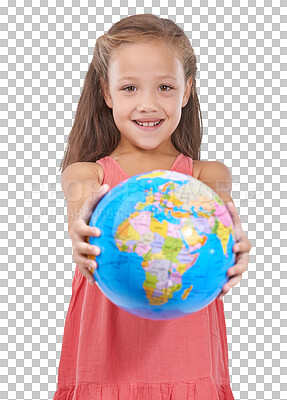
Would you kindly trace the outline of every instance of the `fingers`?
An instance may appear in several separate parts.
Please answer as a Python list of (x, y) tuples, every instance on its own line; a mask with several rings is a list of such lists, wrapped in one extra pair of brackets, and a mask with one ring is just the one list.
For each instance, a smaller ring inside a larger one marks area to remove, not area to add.
[(242, 274), (247, 270), (249, 258), (249, 252), (245, 252), (241, 253), (241, 251), (236, 257), (236, 264), (227, 270), (227, 275), (230, 277), (227, 283), (223, 286), (222, 290), (218, 296), (218, 299), (221, 300), (225, 294), (242, 279)]
[(239, 274), (229, 279), (227, 283), (223, 286), (222, 290), (218, 296), (218, 300), (222, 300), (223, 296), (227, 294), (232, 287), (239, 283), (242, 278), (242, 274)]
[[(95, 284), (95, 280), (93, 276), (93, 271), (95, 270), (91, 267), (86, 267), (88, 268), (78, 265), (78, 268), (81, 273), (88, 281), (91, 285)], [(90, 268), (91, 270), (91, 271), (89, 270)]]
[(97, 192), (93, 192), (85, 201), (82, 206), (79, 213), (78, 218), (73, 221), (72, 228), (69, 232), (73, 245), (74, 243), (73, 252), (73, 256), (74, 260), (77, 265), (80, 272), (88, 281), (90, 284), (94, 284), (95, 280), (93, 276), (94, 269), (96, 269), (98, 265), (95, 259), (101, 252), (100, 248), (89, 243), (89, 237), (96, 237), (101, 235), (101, 232), (99, 228), (88, 225), (88, 222), (92, 214), (95, 207), (102, 197), (106, 194), (110, 187), (105, 183)]
[(252, 245), (245, 235), (244, 233), (244, 236), (241, 241), (235, 243), (233, 247), (233, 251), (236, 253), (242, 253), (251, 251)]
[(248, 259), (243, 257), (243, 258), (238, 261), (234, 266), (228, 269), (227, 274), (229, 277), (234, 276), (241, 275), (247, 270), (248, 264)]
[(233, 252), (236, 253), (236, 263), (232, 267), (228, 269), (227, 274), (229, 278), (228, 282), (224, 285), (220, 293), (217, 298), (222, 301), (223, 296), (234, 286), (239, 283), (242, 278), (242, 274), (247, 270), (249, 258), (249, 253), (252, 247), (252, 245), (246, 236), (242, 229), (241, 221), (234, 205), (232, 202), (227, 202), (226, 204), (231, 215), (233, 220), (235, 237), (236, 242), (233, 247)]
[(83, 220), (78, 220), (73, 222), (73, 230), (70, 234), (72, 241), (73, 245), (73, 258), (75, 262), (78, 266), (78, 268), (82, 275), (86, 277), (86, 278), (90, 284), (94, 284), (95, 280), (93, 276), (94, 269), (98, 267), (96, 260), (95, 261), (96, 256), (100, 254), (101, 250), (98, 246), (93, 245), (89, 243), (88, 239), (90, 236), (97, 237), (101, 235), (101, 232), (99, 228), (90, 226), (86, 224)]
[(91, 236), (98, 237), (101, 235), (101, 232), (99, 228), (88, 225), (83, 221), (81, 220), (76, 222), (78, 223), (78, 225), (76, 229), (77, 233), (82, 237), (87, 237)]
[(242, 279), (242, 274), (247, 270), (249, 257), (249, 253), (244, 252), (240, 254), (235, 265), (227, 270), (227, 275), (230, 277), (227, 283), (223, 286), (222, 290), (218, 296), (218, 299), (221, 300), (225, 294)]
[(234, 226), (234, 230), (235, 236), (236, 241), (240, 241), (244, 235), (244, 233), (242, 229), (241, 221), (238, 214), (234, 204), (231, 202), (227, 202), (226, 204), (230, 213), (231, 214)]
[(98, 266), (94, 256), (93, 255), (89, 255), (81, 254), (77, 252), (76, 251), (73, 255), (74, 260), (78, 266), (78, 268), (82, 275), (86, 277), (88, 279), (89, 283), (94, 284), (95, 282), (95, 278), (94, 280), (93, 273), (94, 271), (97, 267)]
[[(94, 284), (95, 280), (93, 276), (94, 269), (98, 267), (96, 260), (96, 256), (100, 254), (101, 250), (99, 247), (88, 243), (88, 239), (87, 242), (81, 241), (76, 241), (76, 245), (73, 248), (73, 257), (75, 262), (78, 266), (79, 271), (87, 278), (90, 284)], [(89, 236), (99, 236), (98, 231), (100, 230), (97, 228), (89, 227), (83, 223), (84, 227), (80, 227), (79, 231), (85, 234), (89, 234), (86, 236), (87, 240)], [(92, 235), (93, 230), (97, 230), (96, 234)]]
[(91, 255), (93, 256), (97, 256), (100, 254), (101, 250), (98, 246), (91, 244), (83, 242), (79, 242), (73, 249), (74, 253)]
[(87, 242), (89, 237), (98, 237), (102, 234), (99, 228), (88, 225), (82, 220), (74, 220), (72, 228), (69, 232), (72, 242), (78, 242), (79, 240), (80, 239)]
[[(229, 276), (234, 276), (240, 274), (241, 274), (247, 270), (249, 259), (249, 252), (241, 252), (239, 249), (239, 253), (236, 256), (236, 262), (232, 267), (228, 269), (227, 274)], [(239, 243), (237, 243), (234, 247), (238, 245)], [(240, 242), (240, 245), (239, 247), (242, 247)]]
[(252, 245), (251, 243), (246, 236), (242, 229), (242, 224), (236, 209), (233, 203), (232, 202), (228, 202), (227, 204), (234, 223), (235, 237), (237, 243), (234, 245), (233, 250), (235, 252), (250, 252)]
[(238, 274), (240, 275), (236, 275), (228, 280), (228, 282), (223, 286), (222, 291), (226, 293), (234, 286), (238, 283), (239, 283), (242, 278), (242, 274)]
[(87, 267), (97, 268), (96, 256), (93, 254), (87, 254), (79, 252), (78, 249), (74, 249), (73, 247), (73, 258), (75, 263), (82, 267), (89, 268)]

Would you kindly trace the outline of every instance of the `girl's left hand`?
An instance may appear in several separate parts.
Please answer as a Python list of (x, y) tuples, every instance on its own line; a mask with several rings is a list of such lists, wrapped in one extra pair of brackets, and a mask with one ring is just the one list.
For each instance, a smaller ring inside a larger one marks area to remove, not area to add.
[(218, 296), (218, 300), (222, 300), (223, 296), (234, 286), (242, 279), (242, 275), (247, 269), (249, 258), (249, 253), (252, 247), (252, 245), (246, 236), (242, 229), (241, 222), (238, 214), (234, 205), (231, 201), (226, 203), (231, 215), (233, 220), (235, 233), (235, 240), (236, 242), (233, 247), (233, 251), (238, 254), (236, 254), (235, 264), (230, 268), (228, 269), (227, 274), (229, 276), (233, 276), (228, 281), (223, 287), (222, 290)]

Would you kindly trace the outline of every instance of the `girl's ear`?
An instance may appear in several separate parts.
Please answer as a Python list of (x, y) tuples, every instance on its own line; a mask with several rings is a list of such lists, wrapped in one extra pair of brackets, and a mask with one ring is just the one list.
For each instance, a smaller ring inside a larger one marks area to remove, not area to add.
[(112, 109), (112, 102), (110, 94), (108, 89), (107, 84), (103, 79), (101, 76), (100, 81), (101, 90), (105, 101), (105, 102), (108, 107)]
[(182, 104), (182, 108), (185, 107), (185, 106), (188, 102), (190, 96), (192, 85), (192, 78), (189, 78), (187, 82), (185, 87), (185, 91), (183, 97)]

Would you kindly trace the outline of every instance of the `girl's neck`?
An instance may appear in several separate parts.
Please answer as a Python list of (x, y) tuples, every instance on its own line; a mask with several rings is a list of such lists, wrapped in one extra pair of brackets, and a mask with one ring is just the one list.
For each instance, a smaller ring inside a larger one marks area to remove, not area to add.
[(125, 171), (128, 176), (132, 176), (147, 172), (149, 171), (161, 169), (166, 170), (170, 170), (178, 158), (181, 153), (177, 151), (177, 154), (157, 154), (146, 156), (148, 155), (140, 156), (135, 153), (127, 153), (118, 155), (118, 156), (113, 153), (109, 155), (114, 161), (120, 165), (121, 169)]
[(174, 146), (171, 141), (163, 143), (155, 149), (148, 150), (142, 149), (129, 143), (120, 142), (116, 149), (108, 155), (116, 160), (116, 158), (127, 157), (132, 159), (145, 160), (153, 160), (158, 157), (177, 157), (180, 153)]
[(177, 157), (180, 153), (179, 151), (175, 149), (172, 151), (158, 152), (160, 151), (151, 152), (147, 151), (143, 152), (131, 151), (119, 151), (116, 148), (111, 154), (110, 152), (109, 156), (115, 159), (126, 158), (131, 158), (139, 160), (149, 160), (154, 159), (158, 157)]

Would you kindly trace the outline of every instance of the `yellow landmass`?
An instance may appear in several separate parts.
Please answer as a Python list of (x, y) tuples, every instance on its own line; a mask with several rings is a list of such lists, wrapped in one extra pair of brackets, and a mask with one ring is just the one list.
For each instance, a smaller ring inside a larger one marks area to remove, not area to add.
[(185, 240), (189, 246), (194, 246), (199, 243), (200, 243), (202, 247), (206, 242), (207, 238), (205, 235), (200, 236), (193, 227), (192, 227), (188, 225), (184, 225), (182, 229), (181, 230), (183, 234)]
[(162, 295), (157, 297), (153, 297), (153, 294), (156, 289), (155, 284), (151, 285), (148, 284), (148, 281), (145, 281), (143, 285), (144, 291), (145, 289), (146, 296), (151, 306), (152, 305), (162, 305), (168, 302), (168, 300), (172, 298), (174, 292), (180, 290), (182, 285), (180, 284), (176, 284), (169, 288), (167, 288), (161, 289), (162, 293)]
[(140, 240), (140, 236), (139, 234), (133, 227), (130, 223), (128, 219), (126, 219), (120, 224), (117, 230), (117, 234), (116, 235), (117, 239), (123, 240), (121, 241), (124, 243), (125, 243), (130, 240), (134, 240), (138, 241)]
[(156, 172), (156, 171), (154, 172), (149, 172), (148, 174), (142, 175), (141, 176), (137, 178), (137, 180), (144, 179), (153, 178), (162, 176), (166, 174), (165, 172), (159, 172), (161, 171)]
[(187, 298), (193, 287), (193, 285), (190, 286), (190, 287), (184, 290), (184, 292), (181, 297), (183, 301), (184, 300)]
[(221, 242), (224, 254), (228, 253), (227, 252), (227, 246), (230, 234), (230, 228), (222, 224), (219, 219), (218, 224), (217, 232), (216, 233)]
[(151, 219), (150, 230), (153, 232), (157, 233), (163, 237), (166, 238), (168, 226), (168, 223), (165, 219), (161, 224), (161, 222), (154, 218)]

